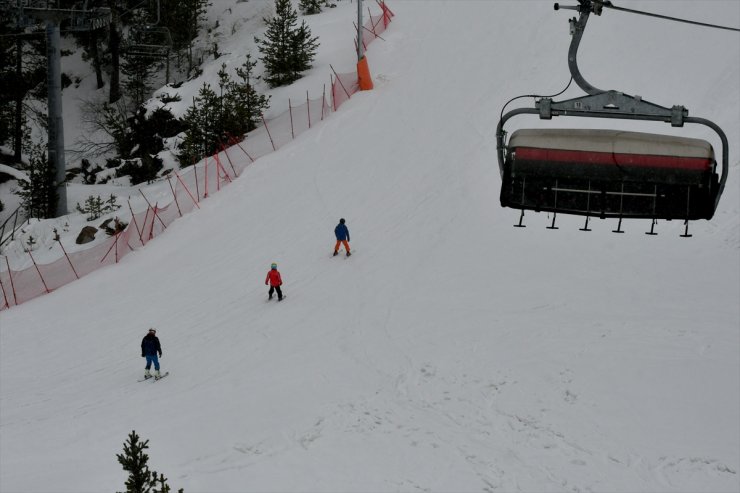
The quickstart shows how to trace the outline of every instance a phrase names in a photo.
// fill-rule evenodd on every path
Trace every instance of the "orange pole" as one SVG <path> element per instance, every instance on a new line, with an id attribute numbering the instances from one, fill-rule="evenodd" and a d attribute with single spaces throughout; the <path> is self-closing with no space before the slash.
<path id="1" fill-rule="evenodd" d="M 357 64 L 358 83 L 361 90 L 369 90 L 373 89 L 373 84 L 368 65 L 367 61 L 367 57 L 363 57 Z"/>

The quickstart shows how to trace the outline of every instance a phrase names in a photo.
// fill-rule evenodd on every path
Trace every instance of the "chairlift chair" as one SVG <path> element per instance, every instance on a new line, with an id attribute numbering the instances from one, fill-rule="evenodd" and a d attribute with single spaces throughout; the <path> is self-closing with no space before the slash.
<path id="1" fill-rule="evenodd" d="M 127 55 L 157 58 L 163 58 L 168 57 L 173 45 L 172 38 L 169 29 L 165 27 L 147 24 L 142 26 L 132 26 L 124 42 L 122 51 Z"/>
<path id="2" fill-rule="evenodd" d="M 588 216 L 583 230 L 588 230 L 588 217 L 614 217 L 620 219 L 619 233 L 622 218 L 650 218 L 655 223 L 657 219 L 673 220 L 691 220 L 712 218 L 726 182 L 728 167 L 728 141 L 722 129 L 709 120 L 688 116 L 688 110 L 681 106 L 666 108 L 617 91 L 604 91 L 591 86 L 579 72 L 576 58 L 578 47 L 590 13 L 601 14 L 601 1 L 579 0 L 578 7 L 561 7 L 555 3 L 555 9 L 568 8 L 580 11 L 579 19 L 570 19 L 572 38 L 568 56 L 570 72 L 576 83 L 589 95 L 559 102 L 545 96 L 537 100 L 534 108 L 519 108 L 502 115 L 497 128 L 497 153 L 502 179 L 501 206 L 522 210 L 519 227 L 525 210 Z M 722 145 L 722 175 L 717 174 L 714 150 L 709 142 L 692 138 L 604 129 L 521 129 L 513 132 L 507 143 L 504 125 L 510 118 L 522 114 L 535 114 L 545 121 L 557 116 L 567 116 L 668 122 L 674 127 L 682 127 L 686 123 L 700 124 L 711 128 L 720 138 Z"/>

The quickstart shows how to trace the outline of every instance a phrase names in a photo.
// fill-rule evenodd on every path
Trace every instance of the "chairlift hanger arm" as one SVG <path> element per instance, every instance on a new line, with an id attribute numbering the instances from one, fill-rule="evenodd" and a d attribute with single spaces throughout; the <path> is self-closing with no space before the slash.
<path id="1" fill-rule="evenodd" d="M 568 65 L 573 78 L 581 89 L 588 94 L 594 95 L 604 92 L 587 82 L 580 72 L 577 62 L 577 53 L 591 11 L 597 15 L 601 15 L 602 7 L 601 3 L 595 2 L 591 0 L 579 0 L 580 6 L 562 6 L 557 3 L 554 4 L 554 10 L 564 9 L 577 10 L 580 14 L 578 19 L 572 17 L 569 21 L 572 38 L 568 54 Z"/>

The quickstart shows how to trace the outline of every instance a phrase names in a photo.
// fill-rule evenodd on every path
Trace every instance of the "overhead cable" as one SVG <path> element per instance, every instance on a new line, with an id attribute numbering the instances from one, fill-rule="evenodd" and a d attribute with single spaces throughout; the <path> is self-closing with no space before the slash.
<path id="1" fill-rule="evenodd" d="M 696 25 L 700 26 L 733 31 L 740 32 L 740 28 L 731 27 L 699 22 L 685 19 L 645 12 L 613 5 L 611 1 L 607 0 L 606 1 L 594 0 L 594 3 L 600 4 L 604 7 L 625 12 L 648 16 Z"/>

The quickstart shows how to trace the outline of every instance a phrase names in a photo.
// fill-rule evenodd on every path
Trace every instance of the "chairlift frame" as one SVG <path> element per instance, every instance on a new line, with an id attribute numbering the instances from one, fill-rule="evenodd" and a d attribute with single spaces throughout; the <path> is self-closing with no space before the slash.
<path id="1" fill-rule="evenodd" d="M 169 58 L 173 43 L 169 28 L 158 26 L 161 18 L 161 7 L 160 0 L 156 0 L 157 8 L 157 20 L 152 24 L 145 24 L 142 26 L 133 26 L 124 42 L 123 52 L 127 55 L 155 58 Z M 150 35 L 154 41 L 159 41 L 161 42 L 147 43 L 142 42 L 142 35 Z M 128 39 L 139 37 L 138 42 L 130 43 Z"/>
<path id="2" fill-rule="evenodd" d="M 727 180 L 729 155 L 727 137 L 720 127 L 708 119 L 689 116 L 686 108 L 677 105 L 669 108 L 645 101 L 639 96 L 631 96 L 615 90 L 601 90 L 588 83 L 580 72 L 577 62 L 577 53 L 590 13 L 600 15 L 603 5 L 597 0 L 579 0 L 579 6 L 562 6 L 555 4 L 555 10 L 564 9 L 577 10 L 580 14 L 578 19 L 572 17 L 569 22 L 572 38 L 568 54 L 568 65 L 574 81 L 588 95 L 558 102 L 549 97 L 542 97 L 535 101 L 535 108 L 520 108 L 509 111 L 501 117 L 496 130 L 498 162 L 502 178 L 501 206 L 521 209 L 521 217 L 517 226 L 521 227 L 524 210 L 531 210 L 587 216 L 586 225 L 582 230 L 588 231 L 588 217 L 593 216 L 619 218 L 620 224 L 616 232 L 621 232 L 621 219 L 626 218 L 647 218 L 652 219 L 651 235 L 657 219 L 684 219 L 688 228 L 688 221 L 700 218 L 711 219 L 715 211 Z M 511 199 L 505 189 L 511 176 L 510 150 L 507 145 L 504 124 L 513 117 L 525 114 L 538 115 L 540 119 L 549 120 L 556 116 L 566 116 L 663 122 L 670 123 L 672 127 L 682 127 L 687 123 L 703 125 L 711 129 L 718 135 L 722 145 L 722 171 L 718 180 L 714 177 L 709 185 L 716 189 L 709 192 L 714 196 L 713 203 L 707 206 L 712 209 L 699 216 L 690 217 L 670 216 L 660 217 L 647 211 L 643 213 L 617 211 L 591 210 L 561 210 L 557 207 L 528 204 Z M 589 182 L 589 189 L 585 193 L 592 193 Z M 551 229 L 555 229 L 553 215 L 553 224 Z M 687 230 L 684 236 L 690 236 Z"/>
<path id="3" fill-rule="evenodd" d="M 136 42 L 131 43 L 127 40 L 124 44 L 123 50 L 126 55 L 156 58 L 164 58 L 168 57 L 171 51 L 173 43 L 169 29 L 165 27 L 158 27 L 155 25 L 133 26 L 127 38 L 134 38 L 139 37 Z M 142 42 L 141 35 L 151 35 L 153 39 L 163 41 L 160 43 L 148 43 Z"/>

